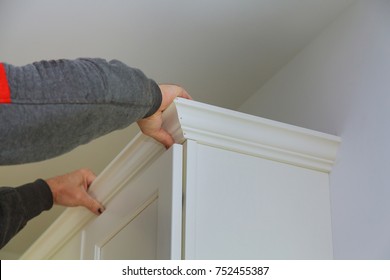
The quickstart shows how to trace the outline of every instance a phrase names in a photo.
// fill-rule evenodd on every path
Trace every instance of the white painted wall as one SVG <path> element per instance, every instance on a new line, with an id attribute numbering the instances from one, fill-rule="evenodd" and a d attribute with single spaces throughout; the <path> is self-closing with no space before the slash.
<path id="1" fill-rule="evenodd" d="M 335 259 L 390 259 L 390 181 L 388 176 L 390 167 L 390 0 L 360 0 L 351 7 L 256 93 L 240 107 L 241 111 L 341 136 L 343 141 L 339 154 L 338 161 L 331 174 L 331 194 L 334 255 Z"/>

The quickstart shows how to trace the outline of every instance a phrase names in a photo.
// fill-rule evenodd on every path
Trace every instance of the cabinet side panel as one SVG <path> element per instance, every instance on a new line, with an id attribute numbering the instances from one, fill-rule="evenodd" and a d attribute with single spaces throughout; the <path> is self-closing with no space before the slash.
<path id="1" fill-rule="evenodd" d="M 86 225 L 83 230 L 82 259 L 140 259 L 159 258 L 163 259 L 180 258 L 181 230 L 181 220 L 182 146 L 175 145 L 145 167 L 132 176 L 128 178 L 123 187 L 106 205 L 106 211 Z"/>
<path id="2" fill-rule="evenodd" d="M 156 200 L 145 209 L 133 220 L 121 230 L 109 241 L 101 248 L 101 259 L 110 260 L 138 260 L 136 259 L 149 260 L 156 259 L 157 255 L 157 202 Z"/>
<path id="3" fill-rule="evenodd" d="M 57 260 L 75 260 L 80 259 L 80 254 L 81 254 L 80 250 L 81 238 L 81 232 L 79 232 L 73 236 L 67 243 L 52 256 L 51 255 L 50 259 Z"/>
<path id="4" fill-rule="evenodd" d="M 196 240 L 195 258 L 200 259 L 332 259 L 332 246 L 328 174 L 277 162 L 201 145 L 197 145 L 196 190 L 196 202 L 194 224 Z"/>

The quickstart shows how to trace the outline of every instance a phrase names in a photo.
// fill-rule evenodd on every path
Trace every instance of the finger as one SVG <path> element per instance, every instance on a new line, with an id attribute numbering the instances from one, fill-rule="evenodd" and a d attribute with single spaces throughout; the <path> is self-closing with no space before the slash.
<path id="1" fill-rule="evenodd" d="M 152 135 L 153 138 L 164 145 L 167 149 L 173 145 L 175 143 L 173 137 L 165 130 L 161 128 L 158 132 Z"/>
<path id="2" fill-rule="evenodd" d="M 80 201 L 82 205 L 83 206 L 90 210 L 93 213 L 97 215 L 99 215 L 103 213 L 105 209 L 105 208 L 103 205 L 86 193 L 85 194 L 85 195 L 81 201 Z"/>
<path id="3" fill-rule="evenodd" d="M 184 89 L 182 89 L 179 93 L 178 97 L 184 98 L 192 100 L 193 99 L 188 92 Z"/>
<path id="4" fill-rule="evenodd" d="M 83 180 L 85 184 L 84 188 L 87 190 L 92 183 L 96 178 L 96 176 L 91 170 L 87 169 L 80 169 L 79 171 L 81 172 L 83 179 Z"/>
<path id="5" fill-rule="evenodd" d="M 192 99 L 192 98 L 185 89 L 182 88 L 176 85 L 159 85 L 162 95 L 163 99 L 159 110 L 162 111 L 166 109 L 173 101 L 176 97 L 186 98 L 187 99 Z"/>
<path id="6" fill-rule="evenodd" d="M 86 180 L 89 187 L 96 178 L 96 176 L 92 171 L 88 170 L 89 171 L 86 175 Z"/>

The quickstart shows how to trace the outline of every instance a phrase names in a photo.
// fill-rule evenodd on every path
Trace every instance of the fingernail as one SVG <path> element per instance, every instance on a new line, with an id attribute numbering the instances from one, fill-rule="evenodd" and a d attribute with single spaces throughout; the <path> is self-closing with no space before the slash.
<path id="1" fill-rule="evenodd" d="M 103 212 L 101 208 L 98 209 L 99 214 L 103 214 L 101 213 Z"/>

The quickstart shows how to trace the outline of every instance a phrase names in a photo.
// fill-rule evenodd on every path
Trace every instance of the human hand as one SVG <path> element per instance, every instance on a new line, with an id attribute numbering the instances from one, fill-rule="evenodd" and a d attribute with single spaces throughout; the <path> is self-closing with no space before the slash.
<path id="1" fill-rule="evenodd" d="M 161 143 L 167 148 L 168 148 L 174 144 L 174 140 L 170 134 L 166 130 L 162 128 L 162 122 L 163 124 L 162 115 L 163 111 L 173 102 L 176 97 L 180 97 L 188 99 L 192 99 L 190 95 L 184 89 L 179 86 L 175 85 L 159 85 L 162 95 L 162 100 L 160 108 L 156 112 L 156 113 L 149 117 L 144 119 L 142 119 L 137 122 L 141 130 L 144 134 L 149 136 Z"/>
<path id="2" fill-rule="evenodd" d="M 93 172 L 87 169 L 80 169 L 64 175 L 51 178 L 46 180 L 47 183 L 52 191 L 54 203 L 59 205 L 71 207 L 78 206 L 84 206 L 92 212 L 97 215 L 99 215 L 105 210 L 104 206 L 97 201 L 88 194 L 87 191 L 92 182 L 95 180 L 96 176 Z"/>

